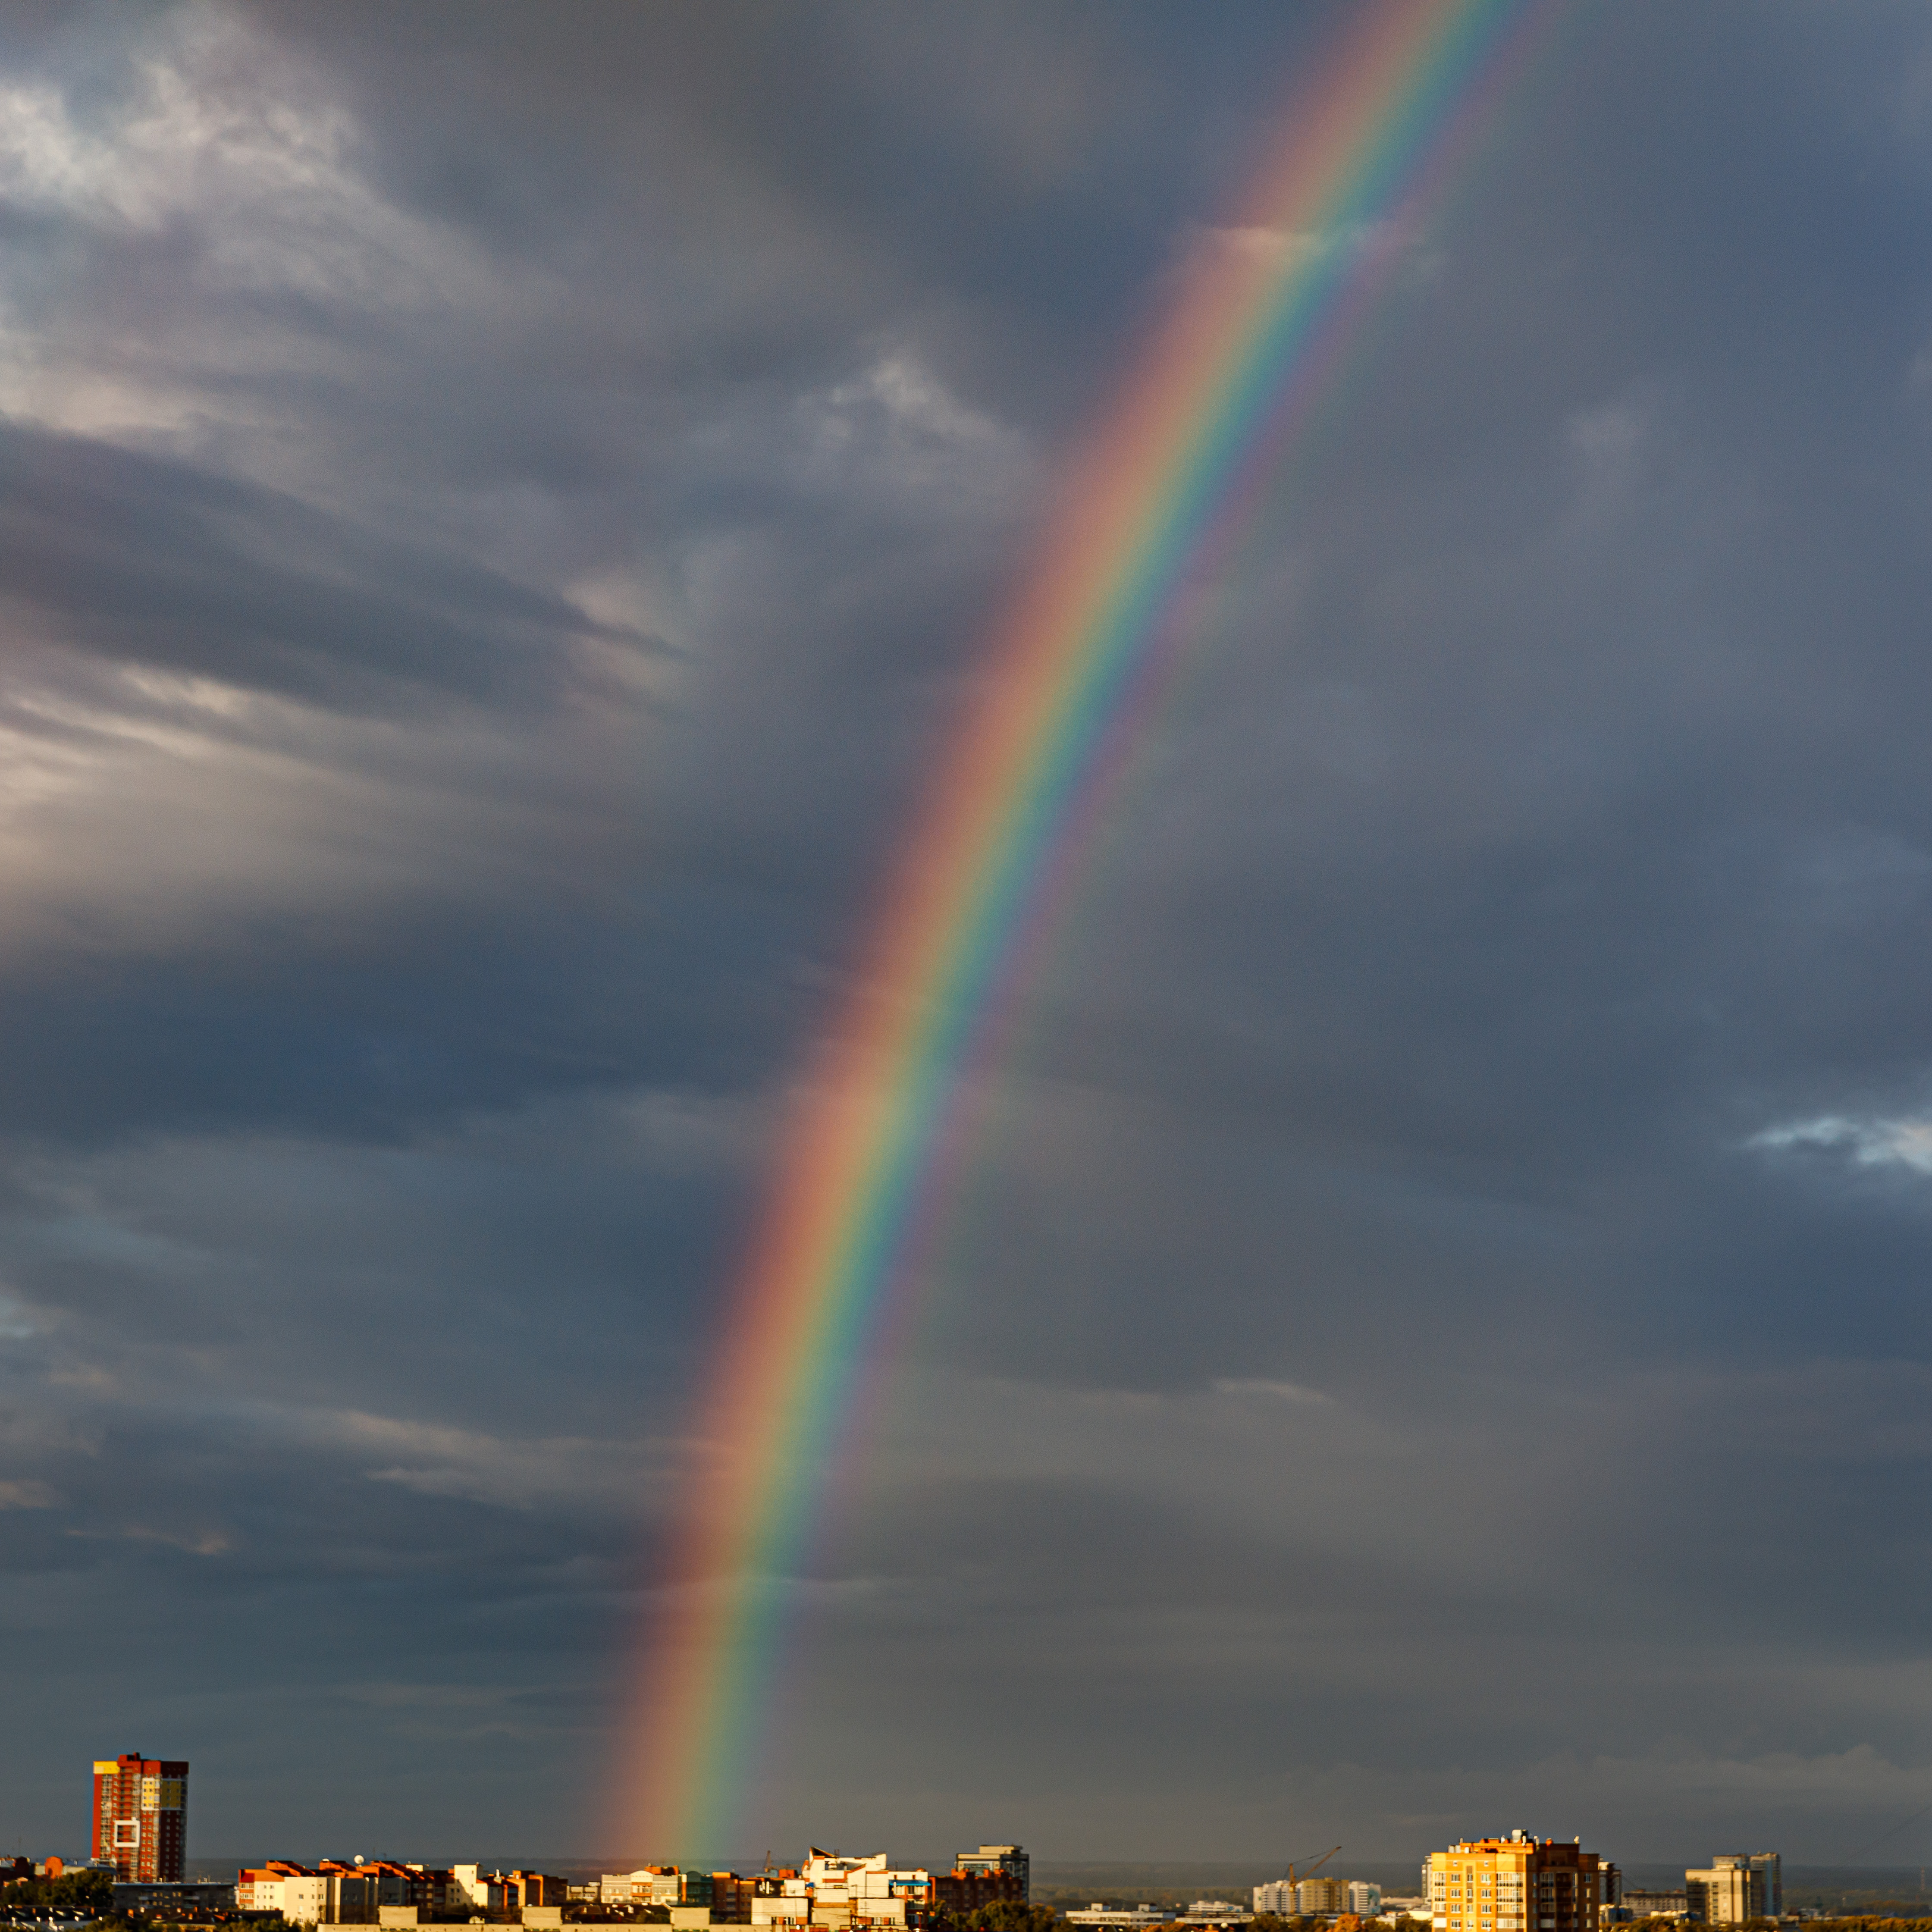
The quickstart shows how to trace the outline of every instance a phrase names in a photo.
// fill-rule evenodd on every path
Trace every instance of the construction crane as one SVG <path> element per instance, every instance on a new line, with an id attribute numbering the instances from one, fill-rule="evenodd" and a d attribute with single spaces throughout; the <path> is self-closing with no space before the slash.
<path id="1" fill-rule="evenodd" d="M 1294 1862 L 1289 1863 L 1284 1882 L 1292 1886 L 1310 1876 L 1342 1848 L 1338 1844 L 1310 1864 L 1306 1864 L 1298 1874 Z"/>

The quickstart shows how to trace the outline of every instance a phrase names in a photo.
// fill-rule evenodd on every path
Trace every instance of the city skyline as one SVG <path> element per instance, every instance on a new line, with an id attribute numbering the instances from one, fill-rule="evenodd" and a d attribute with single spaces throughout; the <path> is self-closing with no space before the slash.
<path id="1" fill-rule="evenodd" d="M 606 1906 L 704 1905 L 718 1922 L 763 1922 L 773 1913 L 751 1907 L 751 1888 L 802 1880 L 802 1891 L 868 1880 L 881 1898 L 910 1898 L 952 1912 L 1030 1894 L 1034 1857 L 1021 1843 L 984 1841 L 943 1862 L 895 1863 L 888 1852 L 850 1856 L 812 1844 L 787 1863 L 766 1858 L 754 1874 L 648 1862 L 627 1872 L 605 1870 L 581 1894 Z M 1400 1861 L 1334 1862 L 1344 1848 L 1287 1867 L 1287 1876 L 1252 1886 L 1252 1910 L 1278 1916 L 1381 1914 L 1386 1891 L 1391 1912 L 1434 1917 L 1442 1932 L 1474 1932 L 1450 1898 L 1480 1871 L 1512 1869 L 1519 1892 L 1539 1870 L 1574 1875 L 1542 1882 L 1576 1887 L 1575 1873 L 1587 1874 L 1588 1901 L 1607 1906 L 1624 1902 L 1634 1873 L 1659 1869 L 1639 1858 L 1625 1864 L 1573 1840 L 1542 1838 L 1521 1830 L 1460 1841 L 1420 1858 L 1421 1890 L 1412 1895 L 1360 1876 L 1370 1868 L 1385 1880 Z M 89 1860 L 43 1857 L 48 1876 L 102 1868 L 120 1883 L 166 1887 L 207 1880 L 210 1858 L 187 1855 L 188 1761 L 150 1760 L 136 1750 L 92 1762 Z M 564 1880 L 500 1862 L 401 1860 L 358 1852 L 351 1857 L 316 1856 L 314 1864 L 280 1858 L 237 1873 L 239 1886 L 367 1874 L 380 1888 L 364 1905 L 410 1905 L 440 1916 L 454 1908 L 443 1892 L 488 1911 L 561 1905 Z M 1705 1868 L 1684 1868 L 1677 1910 L 1695 1922 L 1724 1924 L 1780 1916 L 1784 1908 L 1780 1854 L 1718 1853 Z M 1594 1932 L 1594 1926 L 1564 1926 L 1560 1919 L 1550 1932 Z M 729 1880 L 746 1895 L 728 1898 L 716 1888 Z M 563 1868 L 581 1874 L 582 1862 L 564 1860 Z M 258 1900 L 240 1898 L 244 1909 L 263 1909 Z M 1638 1900 L 1667 1897 L 1638 1889 Z M 935 1892 L 934 1874 L 949 1875 Z"/>
<path id="2" fill-rule="evenodd" d="M 1768 1851 L 1723 1852 L 1678 1874 L 1616 1859 L 1582 1844 L 1514 1830 L 1455 1841 L 1421 1859 L 1418 1890 L 1405 1882 L 1417 1868 L 1380 1867 L 1372 1880 L 1334 1865 L 1340 1846 L 1274 1880 L 1214 1889 L 1181 1903 L 1156 1886 L 1138 1902 L 1071 1901 L 1065 1884 L 1033 1892 L 1031 1854 L 1018 1843 L 982 1843 L 927 1868 L 880 1852 L 854 1855 L 811 1846 L 793 1861 L 746 1873 L 652 1863 L 628 1870 L 510 1868 L 483 1862 L 322 1858 L 312 1864 L 279 1858 L 241 1867 L 231 1880 L 139 1852 L 152 1834 L 129 1838 L 105 1821 L 135 1810 L 172 1809 L 178 1815 L 170 1845 L 178 1852 L 188 1765 L 168 1762 L 178 1789 L 158 1796 L 142 1790 L 163 1767 L 135 1753 L 94 1764 L 94 1857 L 87 1862 L 0 1856 L 0 1884 L 43 1880 L 59 1886 L 110 1880 L 117 1909 L 279 1914 L 291 1924 L 513 1923 L 544 1929 L 582 1918 L 614 1924 L 656 1918 L 678 1929 L 736 1924 L 866 1932 L 961 1925 L 995 1932 L 1038 1932 L 1056 1921 L 1100 1932 L 1137 1932 L 1142 1928 L 1333 1924 L 1345 1932 L 1372 1921 L 1454 1932 L 1595 1932 L 1614 1925 L 1754 1926 L 1893 1913 L 1916 1924 L 1910 1880 L 1891 1900 L 1843 1868 L 1794 1875 L 1798 1898 L 1786 1893 L 1781 1854 Z M 1079 1870 L 1091 1889 L 1097 1868 L 1066 1867 L 1060 1876 Z M 1171 1880 L 1181 1868 L 1139 1867 Z M 1921 1868 L 1915 1894 L 1931 1898 Z"/>

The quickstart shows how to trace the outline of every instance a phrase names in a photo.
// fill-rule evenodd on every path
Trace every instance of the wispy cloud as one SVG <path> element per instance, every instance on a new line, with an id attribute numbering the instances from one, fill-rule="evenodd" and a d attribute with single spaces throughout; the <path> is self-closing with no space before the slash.
<path id="1" fill-rule="evenodd" d="M 127 1541 L 158 1544 L 202 1557 L 224 1554 L 234 1546 L 232 1538 L 220 1529 L 171 1530 L 142 1525 L 134 1525 L 109 1530 L 70 1529 L 66 1534 L 76 1540 L 85 1541 Z"/>
<path id="2" fill-rule="evenodd" d="M 393 1484 L 426 1496 L 458 1498 L 522 1510 L 567 1502 L 632 1510 L 660 1491 L 664 1478 L 661 1451 L 654 1443 L 612 1442 L 586 1436 L 524 1438 L 352 1411 L 309 1412 L 296 1422 L 298 1432 L 336 1444 L 374 1462 L 364 1472 L 370 1480 Z"/>
<path id="3" fill-rule="evenodd" d="M 1774 1152 L 1804 1148 L 1814 1148 L 1841 1152 L 1859 1166 L 1901 1167 L 1932 1177 L 1932 1120 L 1906 1117 L 1857 1118 L 1839 1114 L 1826 1114 L 1768 1129 L 1753 1137 L 1748 1144 L 1754 1148 Z"/>
<path id="4" fill-rule="evenodd" d="M 1211 1384 L 1216 1394 L 1237 1396 L 1258 1396 L 1294 1404 L 1328 1404 L 1334 1399 L 1319 1390 L 1283 1380 L 1250 1378 L 1218 1378 Z"/>

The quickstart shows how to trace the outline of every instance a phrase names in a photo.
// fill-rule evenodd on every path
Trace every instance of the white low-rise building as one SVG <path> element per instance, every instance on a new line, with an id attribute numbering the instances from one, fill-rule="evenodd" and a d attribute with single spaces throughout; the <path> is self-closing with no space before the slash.
<path id="1" fill-rule="evenodd" d="M 676 1867 L 646 1867 L 627 1873 L 602 1874 L 598 1881 L 598 1901 L 606 1904 L 677 1905 L 686 1903 L 684 1876 Z M 457 1868 L 459 1871 L 474 1871 L 474 1868 Z"/>
<path id="2" fill-rule="evenodd" d="M 271 1880 L 257 1880 L 250 1888 L 252 1910 L 279 1911 L 290 1924 L 314 1925 L 330 1922 L 330 1881 L 326 1876 L 283 1875 Z"/>
<path id="3" fill-rule="evenodd" d="M 752 1922 L 754 1926 L 805 1926 L 812 1923 L 813 1900 L 802 1880 L 795 1878 L 782 1881 L 782 1889 L 774 1894 L 761 1891 L 752 1900 Z"/>
<path id="4" fill-rule="evenodd" d="M 934 1881 L 926 1869 L 895 1868 L 886 1852 L 856 1858 L 813 1849 L 800 1871 L 769 1886 L 762 1878 L 750 1904 L 752 1924 L 776 1928 L 812 1927 L 830 1928 L 830 1932 L 891 1932 L 934 1900 Z"/>
<path id="5" fill-rule="evenodd" d="M 354 1873 L 338 1870 L 320 1873 L 281 1865 L 241 1871 L 235 1888 L 236 1905 L 242 1911 L 278 1911 L 290 1925 L 358 1924 L 374 1923 L 377 1916 L 375 1881 Z"/>

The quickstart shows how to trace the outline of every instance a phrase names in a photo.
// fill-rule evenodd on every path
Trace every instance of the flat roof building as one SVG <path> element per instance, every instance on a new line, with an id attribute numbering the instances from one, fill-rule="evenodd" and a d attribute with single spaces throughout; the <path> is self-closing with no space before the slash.
<path id="1" fill-rule="evenodd" d="M 1024 1900 L 1030 1897 L 1030 1857 L 1018 1844 L 982 1844 L 974 1852 L 956 1855 L 953 1871 L 962 1875 L 1000 1874 L 1017 1881 L 1017 1897 Z"/>
<path id="2" fill-rule="evenodd" d="M 138 1754 L 124 1754 L 115 1760 L 96 1760 L 93 1765 L 92 1856 L 96 1864 L 111 1864 L 119 1882 L 178 1884 L 183 1879 L 188 1762 L 146 1760 Z"/>
<path id="3" fill-rule="evenodd" d="M 1778 1916 L 1782 1911 L 1780 1856 L 1776 1853 L 1719 1855 L 1708 1868 L 1686 1870 L 1687 1916 L 1706 1924 L 1736 1924 L 1754 1918 Z"/>
<path id="4" fill-rule="evenodd" d="M 1430 1856 L 1428 1869 L 1430 1917 L 1434 1932 L 1599 1932 L 1600 1907 L 1616 1894 L 1616 1869 L 1574 1842 L 1540 1840 L 1519 1832 L 1508 1837 L 1462 1841 Z"/>
<path id="5" fill-rule="evenodd" d="M 1685 1917 L 1688 1912 L 1688 1900 L 1687 1890 L 1663 1891 L 1639 1888 L 1625 1890 L 1620 1903 L 1633 1920 L 1651 1917 Z"/>
<path id="6" fill-rule="evenodd" d="M 235 1886 L 225 1882 L 194 1881 L 190 1882 L 116 1882 L 112 1887 L 113 1907 L 118 1912 L 138 1910 L 166 1914 L 190 1910 L 219 1914 L 232 1911 L 235 1906 Z"/>

